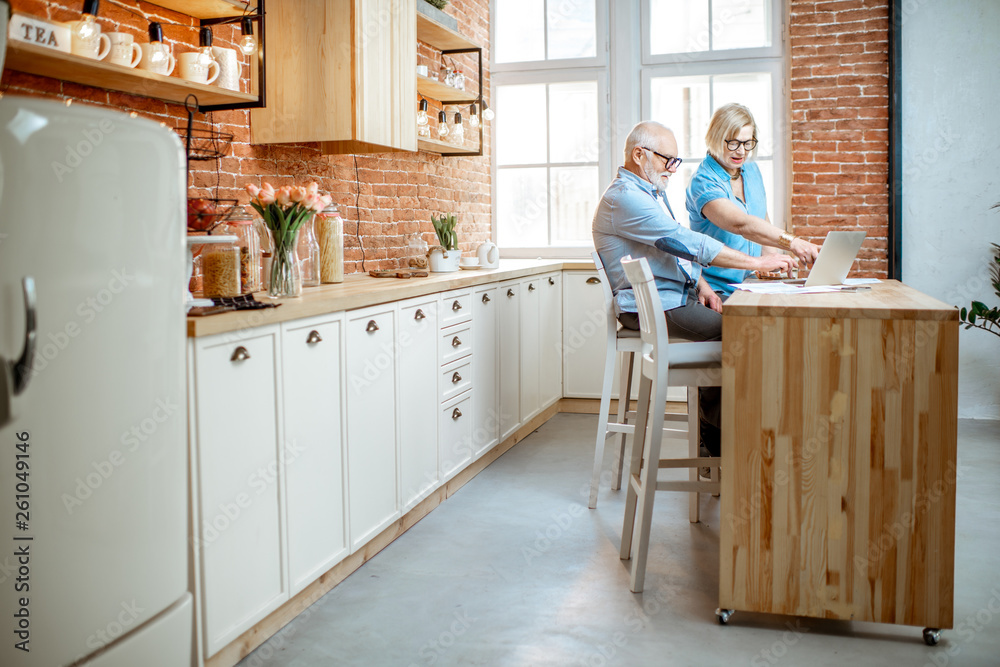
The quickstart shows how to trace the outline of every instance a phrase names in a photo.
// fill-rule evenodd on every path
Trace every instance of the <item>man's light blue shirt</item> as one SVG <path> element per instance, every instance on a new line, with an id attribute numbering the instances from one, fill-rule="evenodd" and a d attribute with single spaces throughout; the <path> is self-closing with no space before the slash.
<path id="1" fill-rule="evenodd" d="M 693 177 L 686 194 L 686 205 L 692 230 L 711 236 L 729 247 L 754 257 L 761 256 L 761 246 L 737 234 L 721 229 L 705 217 L 702 212 L 705 205 L 716 199 L 726 199 L 751 215 L 766 219 L 767 214 L 766 197 L 762 176 L 758 166 L 751 161 L 743 165 L 743 183 L 745 204 L 734 195 L 730 174 L 708 153 Z M 750 272 L 741 269 L 714 267 L 707 267 L 704 272 L 704 278 L 714 290 L 728 296 L 733 292 L 732 283 L 742 283 Z"/>
<path id="2" fill-rule="evenodd" d="M 698 280 L 702 266 L 708 266 L 724 246 L 720 241 L 688 229 L 677 223 L 661 203 L 662 194 L 650 183 L 620 166 L 617 176 L 604 193 L 595 213 L 592 228 L 595 246 L 604 265 L 614 295 L 617 314 L 637 311 L 634 294 L 619 261 L 628 254 L 637 259 L 646 256 L 665 311 L 686 305 L 689 290 Z M 691 262 L 686 270 L 679 259 Z"/>

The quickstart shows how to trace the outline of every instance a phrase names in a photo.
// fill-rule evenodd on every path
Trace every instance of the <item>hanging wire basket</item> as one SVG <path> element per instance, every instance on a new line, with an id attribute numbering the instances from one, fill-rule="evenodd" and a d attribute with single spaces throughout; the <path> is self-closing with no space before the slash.
<path id="1" fill-rule="evenodd" d="M 194 127 L 193 114 L 198 107 L 197 97 L 190 94 L 184 103 L 187 110 L 187 121 L 186 125 L 175 128 L 178 133 L 185 142 L 188 160 L 203 161 L 219 159 L 229 154 L 233 139 L 233 134 L 218 131 L 210 128 L 202 129 Z"/>

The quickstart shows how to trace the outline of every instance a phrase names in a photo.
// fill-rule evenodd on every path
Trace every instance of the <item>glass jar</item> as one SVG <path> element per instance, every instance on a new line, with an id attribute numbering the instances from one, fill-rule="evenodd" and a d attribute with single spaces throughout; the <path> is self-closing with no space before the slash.
<path id="1" fill-rule="evenodd" d="M 260 271 L 260 240 L 255 224 L 255 218 L 242 206 L 234 206 L 229 212 L 223 222 L 215 233 L 219 235 L 231 235 L 237 237 L 235 247 L 239 249 L 240 287 L 239 294 L 248 294 L 261 290 Z"/>
<path id="2" fill-rule="evenodd" d="M 320 285 L 320 260 L 319 256 L 320 248 L 314 229 L 315 214 L 301 226 L 299 235 L 298 244 L 299 265 L 303 287 L 313 287 Z"/>
<path id="3" fill-rule="evenodd" d="M 343 221 L 335 204 L 331 204 L 316 216 L 316 228 L 320 250 L 320 277 L 322 283 L 341 283 L 344 279 L 344 269 L 343 252 L 344 248 L 343 229 Z"/>
<path id="4" fill-rule="evenodd" d="M 410 268 L 426 269 L 428 261 L 427 259 L 428 245 L 419 232 L 415 232 L 408 237 L 408 254 L 407 263 Z"/>
<path id="5" fill-rule="evenodd" d="M 203 252 L 203 293 L 205 297 L 235 297 L 241 294 L 240 260 L 241 256 L 241 249 L 235 245 L 213 246 Z"/>
<path id="6" fill-rule="evenodd" d="M 455 86 L 455 75 L 454 70 L 450 67 L 442 67 L 442 83 L 448 86 L 453 87 Z"/>

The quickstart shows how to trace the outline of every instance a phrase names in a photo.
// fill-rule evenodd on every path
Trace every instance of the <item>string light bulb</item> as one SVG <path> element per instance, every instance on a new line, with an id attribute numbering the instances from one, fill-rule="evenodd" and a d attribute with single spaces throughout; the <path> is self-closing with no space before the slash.
<path id="1" fill-rule="evenodd" d="M 154 65 L 166 62 L 169 58 L 170 53 L 167 45 L 163 44 L 163 32 L 161 24 L 157 22 L 151 22 L 148 29 L 150 44 L 150 53 L 149 57 L 150 63 Z"/>
<path id="2" fill-rule="evenodd" d="M 258 42 L 253 32 L 253 26 L 252 19 L 248 16 L 244 16 L 241 21 L 241 26 L 243 37 L 239 43 L 239 49 L 247 56 L 253 55 L 256 51 L 258 46 Z"/>
<path id="3" fill-rule="evenodd" d="M 438 115 L 438 120 L 437 133 L 439 138 L 443 139 L 449 135 L 449 129 L 447 123 L 447 118 L 444 110 L 441 110 Z"/>
<path id="4" fill-rule="evenodd" d="M 487 122 L 492 121 L 495 117 L 495 113 L 488 106 L 484 100 L 482 103 L 482 119 Z"/>
<path id="5" fill-rule="evenodd" d="M 83 8 L 80 19 L 73 24 L 73 34 L 81 41 L 88 42 L 96 37 L 100 32 L 100 26 L 96 24 L 95 17 L 99 10 L 99 0 L 84 0 Z"/>
<path id="6" fill-rule="evenodd" d="M 454 123 L 450 132 L 450 138 L 451 142 L 457 145 L 460 145 L 464 143 L 464 130 L 462 116 L 459 111 L 454 114 Z"/>
<path id="7" fill-rule="evenodd" d="M 213 34 L 211 28 L 203 26 L 200 30 L 200 47 L 197 63 L 207 69 L 215 60 L 212 51 Z"/>
<path id="8" fill-rule="evenodd" d="M 472 128 L 478 128 L 480 124 L 480 117 L 479 117 L 477 104 L 474 103 L 470 105 L 470 112 L 469 123 Z"/>
<path id="9" fill-rule="evenodd" d="M 426 99 L 421 98 L 418 107 L 418 111 L 416 121 L 418 126 L 424 126 L 428 125 L 428 117 L 427 112 L 428 104 Z"/>

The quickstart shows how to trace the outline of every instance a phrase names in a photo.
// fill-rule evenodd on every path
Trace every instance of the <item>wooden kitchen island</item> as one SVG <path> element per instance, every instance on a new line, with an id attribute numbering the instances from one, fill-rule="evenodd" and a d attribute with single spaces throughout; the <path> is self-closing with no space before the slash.
<path id="1" fill-rule="evenodd" d="M 895 281 L 885 281 L 859 292 L 782 296 L 737 292 L 726 302 L 723 313 L 723 413 L 719 620 L 725 624 L 733 610 L 923 626 L 925 642 L 936 644 L 940 629 L 952 628 L 953 616 L 958 354 L 958 310 Z"/>

